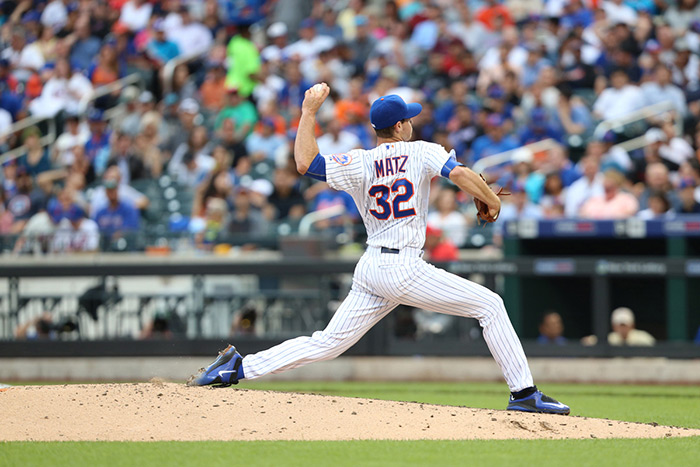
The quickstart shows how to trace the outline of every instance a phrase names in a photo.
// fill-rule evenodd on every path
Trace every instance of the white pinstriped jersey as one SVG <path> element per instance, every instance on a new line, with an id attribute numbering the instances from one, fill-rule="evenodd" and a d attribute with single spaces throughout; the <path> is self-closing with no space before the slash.
<path id="1" fill-rule="evenodd" d="M 362 217 L 368 236 L 367 245 L 399 249 L 407 247 L 423 248 L 425 242 L 430 182 L 433 177 L 438 176 L 450 156 L 441 145 L 422 141 L 385 143 L 371 150 L 353 150 L 345 154 L 323 155 L 326 163 L 326 181 L 333 189 L 345 191 L 352 196 Z"/>

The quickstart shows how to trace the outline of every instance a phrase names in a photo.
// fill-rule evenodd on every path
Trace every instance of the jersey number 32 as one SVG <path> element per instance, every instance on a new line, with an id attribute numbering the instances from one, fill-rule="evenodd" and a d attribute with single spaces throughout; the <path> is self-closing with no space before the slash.
<path id="1" fill-rule="evenodd" d="M 401 203 L 409 201 L 414 194 L 414 185 L 408 180 L 403 178 L 395 181 L 390 187 L 386 185 L 375 185 L 370 188 L 369 195 L 375 199 L 378 209 L 370 209 L 370 213 L 376 218 L 380 220 L 388 220 L 392 215 L 396 219 L 403 218 L 415 215 L 416 213 L 415 208 L 401 209 Z M 390 203 L 389 199 L 390 195 L 394 195 Z"/>

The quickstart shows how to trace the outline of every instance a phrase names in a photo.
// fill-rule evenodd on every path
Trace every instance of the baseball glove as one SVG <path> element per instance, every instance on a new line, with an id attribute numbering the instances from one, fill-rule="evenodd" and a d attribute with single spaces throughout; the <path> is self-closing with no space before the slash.
<path id="1" fill-rule="evenodd" d="M 477 221 L 480 225 L 482 220 L 485 223 L 491 223 L 496 221 L 500 213 L 500 210 L 495 216 L 491 216 L 489 208 L 487 204 L 481 200 L 475 197 L 474 202 L 477 209 Z M 503 196 L 510 195 L 510 192 L 505 192 L 501 186 L 497 191 L 494 190 L 497 196 Z M 486 184 L 486 181 L 482 175 L 479 176 L 483 179 Z"/>

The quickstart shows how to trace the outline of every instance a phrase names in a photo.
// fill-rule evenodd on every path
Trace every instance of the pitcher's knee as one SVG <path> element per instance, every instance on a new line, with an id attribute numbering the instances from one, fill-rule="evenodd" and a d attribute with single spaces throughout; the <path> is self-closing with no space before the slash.
<path id="1" fill-rule="evenodd" d="M 488 324 L 496 319 L 500 316 L 507 315 L 505 305 L 502 298 L 497 294 L 491 291 L 488 296 L 487 303 L 483 311 L 483 316 L 479 320 L 482 327 Z"/>
<path id="2" fill-rule="evenodd" d="M 329 332 L 325 331 L 317 331 L 313 333 L 311 338 L 314 344 L 315 344 L 319 347 L 330 350 L 338 349 L 342 351 L 350 347 L 352 343 L 348 337 L 339 335 L 335 333 Z"/>

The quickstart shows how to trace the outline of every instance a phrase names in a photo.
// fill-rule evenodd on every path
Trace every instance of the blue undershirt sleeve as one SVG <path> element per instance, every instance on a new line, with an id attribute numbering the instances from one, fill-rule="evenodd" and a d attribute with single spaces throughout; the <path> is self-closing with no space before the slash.
<path id="1" fill-rule="evenodd" d="M 454 158 L 449 158 L 444 165 L 441 170 L 441 176 L 448 179 L 451 172 L 455 167 L 464 165 L 455 160 Z"/>
<path id="2" fill-rule="evenodd" d="M 326 167 L 325 158 L 318 153 L 313 160 L 305 174 L 305 175 L 318 180 L 322 181 L 326 181 Z"/>

